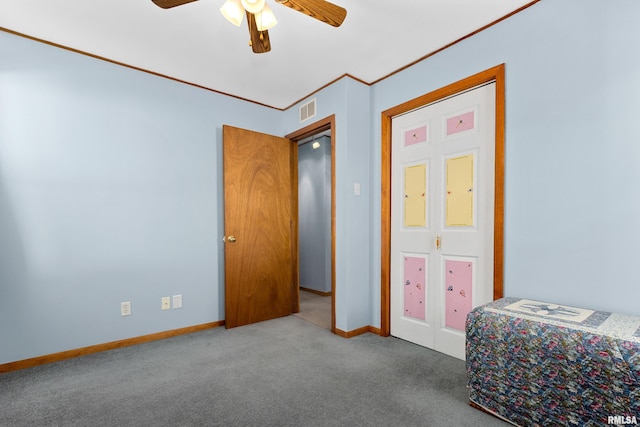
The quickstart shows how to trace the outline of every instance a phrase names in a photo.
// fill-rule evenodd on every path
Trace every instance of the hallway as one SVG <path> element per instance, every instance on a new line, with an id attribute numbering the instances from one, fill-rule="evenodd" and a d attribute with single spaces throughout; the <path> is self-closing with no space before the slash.
<path id="1" fill-rule="evenodd" d="M 294 315 L 315 325 L 330 330 L 331 328 L 331 296 L 324 296 L 300 289 L 300 312 L 294 314 Z"/>

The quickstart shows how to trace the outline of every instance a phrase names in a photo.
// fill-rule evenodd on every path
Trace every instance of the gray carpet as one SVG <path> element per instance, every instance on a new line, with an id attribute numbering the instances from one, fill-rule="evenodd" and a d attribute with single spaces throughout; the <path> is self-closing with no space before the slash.
<path id="1" fill-rule="evenodd" d="M 370 333 L 346 340 L 294 316 L 228 330 L 221 328 L 116 350 L 0 375 L 0 426 L 373 426 L 506 426 L 504 422 L 469 407 L 464 362 L 394 338 L 383 338 Z"/>

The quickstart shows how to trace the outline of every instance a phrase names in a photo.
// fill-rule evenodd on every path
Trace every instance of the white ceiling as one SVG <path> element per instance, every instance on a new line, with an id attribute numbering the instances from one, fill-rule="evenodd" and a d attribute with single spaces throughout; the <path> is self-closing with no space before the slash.
<path id="1" fill-rule="evenodd" d="M 271 52 L 257 55 L 251 51 L 246 20 L 239 27 L 232 26 L 218 11 L 224 0 L 201 0 L 167 10 L 155 6 L 150 0 L 0 0 L 0 27 L 19 33 L 242 98 L 277 108 L 285 108 L 346 73 L 369 83 L 373 82 L 497 20 L 531 2 L 531 0 L 332 0 L 349 11 L 342 27 L 335 28 L 272 1 L 267 0 L 278 20 L 278 25 L 269 31 L 272 48 Z"/>

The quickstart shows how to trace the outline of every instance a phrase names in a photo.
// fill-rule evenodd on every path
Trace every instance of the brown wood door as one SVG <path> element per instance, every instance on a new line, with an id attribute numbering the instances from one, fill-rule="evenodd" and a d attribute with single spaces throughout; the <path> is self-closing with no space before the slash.
<path id="1" fill-rule="evenodd" d="M 292 161 L 296 146 L 287 139 L 228 126 L 223 126 L 225 246 L 225 323 L 228 328 L 259 322 L 291 314 L 297 295 L 293 252 L 295 248 L 293 215 L 297 200 L 293 200 L 293 180 Z"/>

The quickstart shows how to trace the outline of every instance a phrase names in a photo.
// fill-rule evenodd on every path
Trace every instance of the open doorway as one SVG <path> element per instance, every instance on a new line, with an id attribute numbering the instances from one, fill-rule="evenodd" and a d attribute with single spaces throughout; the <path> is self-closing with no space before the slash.
<path id="1" fill-rule="evenodd" d="M 331 130 L 328 130 L 298 141 L 298 201 L 300 312 L 296 315 L 324 329 L 331 329 L 331 299 L 332 291 L 331 268 Z"/>
<path id="2" fill-rule="evenodd" d="M 299 310 L 295 315 L 318 326 L 328 329 L 335 333 L 335 136 L 333 132 L 334 116 L 330 116 L 285 137 L 297 144 L 297 161 L 298 221 L 298 230 L 299 306 Z"/>

